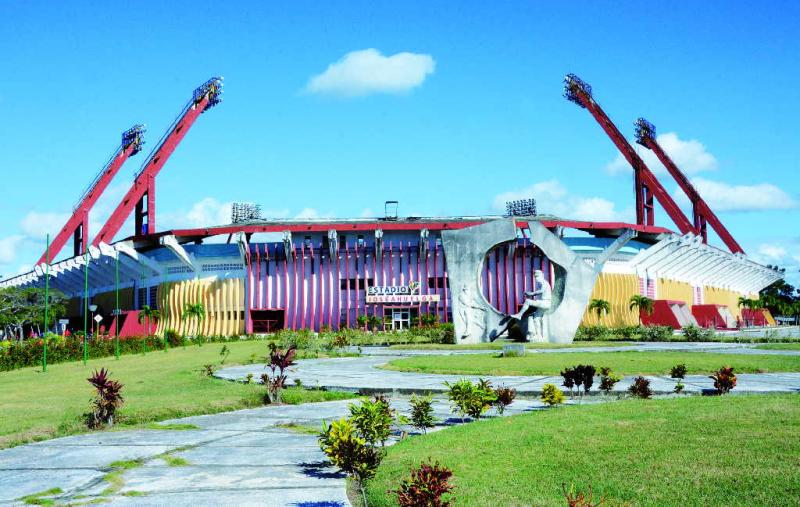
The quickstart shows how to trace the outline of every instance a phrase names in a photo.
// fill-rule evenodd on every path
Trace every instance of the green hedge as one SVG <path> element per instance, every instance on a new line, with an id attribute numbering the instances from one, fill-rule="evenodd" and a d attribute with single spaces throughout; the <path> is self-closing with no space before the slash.
<path id="1" fill-rule="evenodd" d="M 7 371 L 20 368 L 41 365 L 44 338 L 26 340 L 19 342 L 0 342 L 0 371 Z M 83 336 L 72 336 L 68 337 L 52 336 L 48 340 L 47 363 L 52 364 L 82 360 L 83 356 Z M 164 350 L 164 339 L 160 337 L 129 337 L 119 338 L 120 354 L 133 354 L 156 350 Z M 113 356 L 115 352 L 115 338 L 101 338 L 96 340 L 91 338 L 87 344 L 87 354 L 90 359 Z M 186 344 L 210 343 L 215 342 L 228 342 L 257 339 L 253 337 L 238 337 L 211 336 L 199 338 L 186 339 Z M 168 333 L 168 340 L 170 348 L 183 345 L 183 338 L 179 335 L 172 333 Z"/>

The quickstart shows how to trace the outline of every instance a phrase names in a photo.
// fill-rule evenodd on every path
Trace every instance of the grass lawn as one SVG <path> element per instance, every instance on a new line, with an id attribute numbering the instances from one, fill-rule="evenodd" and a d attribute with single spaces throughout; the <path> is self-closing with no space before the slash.
<path id="1" fill-rule="evenodd" d="M 391 447 L 376 477 L 368 484 L 369 506 L 396 505 L 394 498 L 386 494 L 408 475 L 408 468 L 430 458 L 454 470 L 455 506 L 566 506 L 561 490 L 562 483 L 586 492 L 591 485 L 597 499 L 601 495 L 607 499 L 605 505 L 678 505 L 682 506 L 773 505 L 797 505 L 800 494 L 800 395 L 745 395 L 718 397 L 689 397 L 655 400 L 636 400 L 549 409 L 513 417 L 484 420 L 405 440 Z"/>
<path id="2" fill-rule="evenodd" d="M 761 344 L 754 347 L 758 349 L 773 350 L 800 350 L 800 342 L 795 342 L 793 343 L 779 343 Z"/>
<path id="3" fill-rule="evenodd" d="M 441 344 L 413 344 L 393 345 L 389 347 L 390 349 L 403 350 L 502 350 L 504 342 L 493 342 L 491 343 L 486 343 L 459 345 Z M 548 349 L 571 348 L 594 347 L 612 347 L 631 346 L 636 344 L 631 342 L 611 341 L 588 341 L 584 342 L 577 342 L 566 344 L 544 343 L 525 343 L 526 349 Z"/>
<path id="4" fill-rule="evenodd" d="M 172 348 L 168 352 L 156 351 L 147 354 L 122 356 L 117 362 L 114 357 L 92 360 L 85 366 L 80 362 L 65 363 L 48 366 L 47 373 L 42 373 L 40 368 L 28 368 L 0 373 L 0 449 L 25 442 L 86 431 L 81 415 L 89 410 L 93 392 L 86 379 L 96 369 L 103 367 L 109 368 L 112 378 L 122 381 L 125 403 L 118 415 L 115 427 L 127 427 L 176 417 L 225 411 L 261 405 L 264 387 L 260 385 L 246 385 L 203 376 L 199 371 L 204 364 L 213 363 L 219 366 L 223 344 L 206 344 L 202 347 Z M 231 352 L 224 365 L 249 363 L 253 354 L 261 359 L 266 353 L 266 344 L 260 340 L 226 344 Z M 285 393 L 284 400 L 288 403 L 330 400 L 353 396 L 347 393 L 314 391 L 291 388 Z"/>
<path id="5" fill-rule="evenodd" d="M 688 374 L 703 374 L 713 372 L 726 365 L 733 366 L 737 373 L 800 371 L 800 356 L 754 355 L 688 352 L 623 352 L 588 352 L 528 354 L 522 357 L 501 357 L 482 355 L 417 356 L 391 361 L 385 368 L 394 370 L 433 373 L 484 375 L 558 375 L 564 368 L 580 364 L 591 364 L 597 367 L 606 366 L 618 373 L 627 375 L 644 374 L 666 374 L 675 364 L 686 363 Z"/>

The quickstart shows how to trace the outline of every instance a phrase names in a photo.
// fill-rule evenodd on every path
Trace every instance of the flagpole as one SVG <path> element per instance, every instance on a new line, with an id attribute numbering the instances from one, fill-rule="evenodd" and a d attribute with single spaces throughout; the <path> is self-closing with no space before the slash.
<path id="1" fill-rule="evenodd" d="M 84 284 L 84 328 L 83 351 L 83 364 L 86 365 L 88 358 L 87 339 L 88 341 L 88 314 L 89 310 L 88 297 L 88 268 L 89 270 L 88 261 L 88 247 L 84 256 L 85 263 Z"/>

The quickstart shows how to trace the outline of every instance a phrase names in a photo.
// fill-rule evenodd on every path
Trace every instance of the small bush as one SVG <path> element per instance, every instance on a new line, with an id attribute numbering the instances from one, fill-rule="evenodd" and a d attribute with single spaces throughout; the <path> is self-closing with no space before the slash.
<path id="1" fill-rule="evenodd" d="M 596 326 L 579 326 L 579 327 L 574 338 L 575 341 L 605 341 L 613 338 L 612 330 L 605 326 L 598 325 Z"/>
<path id="2" fill-rule="evenodd" d="M 582 386 L 583 390 L 583 394 L 587 394 L 593 384 L 594 376 L 596 371 L 594 366 L 581 364 L 571 368 L 566 368 L 560 373 L 563 379 L 563 386 L 568 388 L 572 392 L 574 388 L 580 395 Z"/>
<path id="3" fill-rule="evenodd" d="M 361 491 L 365 506 L 367 505 L 364 487 L 364 482 L 374 476 L 383 457 L 383 451 L 368 444 L 366 440 L 358 435 L 355 425 L 347 419 L 341 419 L 328 425 L 323 425 L 323 429 L 318 438 L 320 447 L 332 464 L 338 468 L 356 482 Z"/>
<path id="4" fill-rule="evenodd" d="M 676 379 L 684 379 L 687 371 L 687 366 L 683 363 L 675 365 L 671 368 L 670 373 L 670 377 Z"/>
<path id="5" fill-rule="evenodd" d="M 448 389 L 448 397 L 451 403 L 452 412 L 461 414 L 462 422 L 467 415 L 477 420 L 496 400 L 495 394 L 489 383 L 482 379 L 478 383 L 474 384 L 467 379 L 463 379 L 451 384 L 445 381 L 445 385 Z"/>
<path id="6" fill-rule="evenodd" d="M 409 402 L 411 409 L 411 420 L 412 426 L 426 433 L 428 428 L 434 427 L 436 420 L 433 414 L 432 399 L 430 396 L 420 397 L 412 395 Z"/>
<path id="7" fill-rule="evenodd" d="M 696 342 L 709 341 L 713 340 L 715 333 L 713 329 L 709 328 L 702 328 L 691 324 L 682 328 L 684 338 L 689 342 Z"/>
<path id="8" fill-rule="evenodd" d="M 674 387 L 674 392 L 677 394 L 681 394 L 685 387 L 681 380 L 678 380 L 675 386 Z"/>
<path id="9" fill-rule="evenodd" d="M 94 410 L 87 416 L 87 424 L 89 428 L 94 429 L 99 428 L 105 425 L 111 426 L 117 409 L 123 404 L 124 400 L 121 394 L 123 384 L 109 378 L 109 373 L 104 367 L 100 370 L 95 372 L 87 380 L 94 388 L 96 392 L 95 398 L 93 401 Z"/>
<path id="10" fill-rule="evenodd" d="M 730 392 L 737 384 L 737 378 L 733 371 L 733 367 L 727 366 L 721 368 L 710 377 L 714 382 L 714 388 L 717 389 L 718 393 L 722 395 Z"/>
<path id="11" fill-rule="evenodd" d="M 587 494 L 576 490 L 572 484 L 568 490 L 566 485 L 562 483 L 562 490 L 568 507 L 600 507 L 604 504 L 605 500 L 602 496 L 595 502 L 594 500 L 591 486 L 590 486 Z"/>
<path id="12" fill-rule="evenodd" d="M 549 406 L 557 405 L 563 403 L 565 399 L 564 393 L 553 384 L 548 383 L 543 386 L 541 398 L 542 401 Z"/>
<path id="13" fill-rule="evenodd" d="M 202 375 L 209 377 L 213 376 L 217 368 L 215 364 L 204 364 L 200 371 Z"/>
<path id="14" fill-rule="evenodd" d="M 269 367 L 271 371 L 271 375 L 263 374 L 262 379 L 267 387 L 267 401 L 270 403 L 280 403 L 281 399 L 281 391 L 284 389 L 287 376 L 285 370 L 295 364 L 294 359 L 298 350 L 292 345 L 284 351 L 276 347 L 274 343 L 270 343 L 269 346 L 270 353 L 269 358 Z"/>
<path id="15" fill-rule="evenodd" d="M 601 390 L 608 394 L 613 390 L 615 384 L 619 382 L 623 378 L 622 375 L 613 372 L 610 368 L 606 367 L 601 367 L 600 372 L 601 377 L 600 390 Z"/>
<path id="16" fill-rule="evenodd" d="M 444 495 L 448 495 L 455 487 L 448 482 L 452 476 L 452 471 L 438 463 L 431 464 L 429 459 L 428 463 L 421 463 L 418 468 L 412 468 L 410 478 L 404 479 L 399 488 L 388 492 L 396 494 L 399 507 L 450 507 L 450 498 L 445 500 Z"/>
<path id="17" fill-rule="evenodd" d="M 368 444 L 373 445 L 380 443 L 382 447 L 391 434 L 392 425 L 394 421 L 394 415 L 388 400 L 383 397 L 376 397 L 372 400 L 362 400 L 360 404 L 350 404 L 349 408 L 351 415 L 350 420 L 357 430 L 359 434 Z"/>
<path id="18" fill-rule="evenodd" d="M 674 335 L 674 329 L 670 326 L 661 326 L 654 325 L 650 326 L 643 326 L 639 327 L 640 333 L 640 340 L 650 342 L 659 342 L 672 340 Z"/>
<path id="19" fill-rule="evenodd" d="M 252 384 L 254 375 L 252 373 L 248 373 L 245 377 L 245 379 L 244 383 L 247 384 Z"/>
<path id="20" fill-rule="evenodd" d="M 650 388 L 650 381 L 642 376 L 637 376 L 634 380 L 633 384 L 629 388 L 628 390 L 631 395 L 644 399 L 652 397 L 652 392 Z"/>
<path id="21" fill-rule="evenodd" d="M 499 414 L 502 415 L 505 409 L 508 405 L 512 404 L 517 394 L 516 389 L 509 387 L 501 386 L 493 390 L 495 394 L 496 399 L 494 405 L 497 409 Z"/>
<path id="22" fill-rule="evenodd" d="M 186 343 L 185 342 L 184 337 L 174 329 L 167 329 L 164 333 L 165 338 L 170 347 L 176 347 Z"/>
<path id="23" fill-rule="evenodd" d="M 439 319 L 437 314 L 433 313 L 424 313 L 419 315 L 418 320 L 420 326 L 425 327 L 429 327 L 434 326 L 438 323 Z"/>

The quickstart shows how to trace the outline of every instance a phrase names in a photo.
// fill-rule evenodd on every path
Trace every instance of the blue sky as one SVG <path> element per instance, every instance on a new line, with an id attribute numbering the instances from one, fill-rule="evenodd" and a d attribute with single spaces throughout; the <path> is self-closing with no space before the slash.
<path id="1" fill-rule="evenodd" d="M 44 247 L 44 233 L 57 231 L 79 195 L 118 144 L 120 132 L 138 122 L 148 125 L 146 150 L 126 164 L 93 215 L 94 233 L 129 184 L 133 174 L 196 86 L 212 75 L 225 76 L 225 102 L 201 117 L 158 177 L 158 223 L 162 228 L 225 222 L 230 201 L 258 201 L 272 216 L 357 216 L 381 213 L 384 199 L 400 200 L 400 214 L 439 215 L 493 213 L 506 197 L 534 194 L 543 211 L 580 218 L 632 220 L 631 171 L 618 162 L 616 150 L 589 114 L 561 97 L 561 79 L 573 71 L 593 85 L 595 97 L 627 136 L 633 134 L 632 121 L 643 115 L 658 126 L 665 147 L 686 170 L 748 253 L 761 262 L 778 263 L 797 273 L 800 262 L 800 188 L 797 117 L 800 112 L 800 3 L 775 1 L 764 7 L 751 2 L 573 2 L 567 7 L 529 2 L 250 2 L 0 2 L 0 23 L 4 77 L 0 95 L 0 168 L 5 190 L 0 201 L 0 274 L 12 275 L 34 262 Z M 664 174 L 661 179 L 672 193 L 676 187 Z M 673 226 L 662 211 L 656 221 Z"/>

